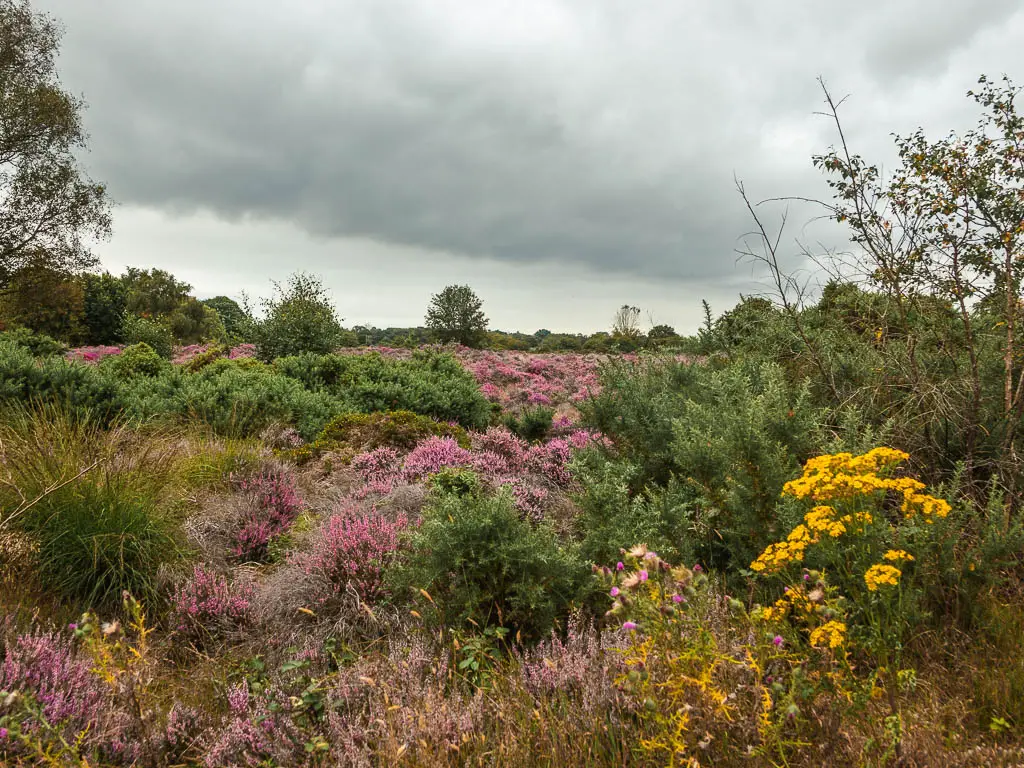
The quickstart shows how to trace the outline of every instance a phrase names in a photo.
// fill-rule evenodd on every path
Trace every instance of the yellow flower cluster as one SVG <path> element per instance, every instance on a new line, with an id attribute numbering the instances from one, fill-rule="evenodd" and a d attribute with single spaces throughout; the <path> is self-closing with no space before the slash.
<path id="1" fill-rule="evenodd" d="M 933 517 L 945 518 L 951 510 L 950 504 L 944 500 L 925 494 L 913 492 L 904 492 L 904 501 L 901 509 L 908 519 L 918 512 L 927 523 L 932 525 Z"/>
<path id="2" fill-rule="evenodd" d="M 883 555 L 883 559 L 895 562 L 900 561 L 913 561 L 915 558 L 904 550 L 889 550 Z"/>
<path id="3" fill-rule="evenodd" d="M 880 476 L 879 472 L 893 468 L 909 458 L 909 454 L 895 449 L 880 447 L 861 455 L 842 453 L 814 457 L 806 462 L 802 476 L 785 484 L 783 494 L 821 502 L 848 499 L 877 492 L 895 492 L 903 496 L 902 511 L 907 518 L 919 513 L 931 524 L 933 517 L 944 517 L 950 512 L 950 505 L 945 501 L 923 493 L 925 485 L 914 478 L 891 478 Z"/>
<path id="4" fill-rule="evenodd" d="M 896 586 L 903 572 L 896 567 L 884 564 L 875 564 L 868 569 L 864 576 L 865 581 L 867 586 L 870 591 L 877 591 L 880 586 L 885 585 Z"/>
<path id="5" fill-rule="evenodd" d="M 758 617 L 764 621 L 781 620 L 787 617 L 791 611 L 812 614 L 817 610 L 816 603 L 824 595 L 820 592 L 814 595 L 808 595 L 802 587 L 791 589 L 771 606 L 759 609 Z"/>
<path id="6" fill-rule="evenodd" d="M 849 515 L 836 519 L 836 510 L 832 507 L 825 505 L 818 505 L 805 515 L 804 522 L 807 528 L 815 533 L 826 534 L 833 538 L 837 538 L 847 531 L 846 523 L 852 522 L 853 518 Z"/>
<path id="7" fill-rule="evenodd" d="M 841 647 L 845 641 L 847 627 L 845 623 L 833 620 L 831 620 L 813 630 L 810 635 L 810 644 L 815 647 L 820 647 L 826 645 L 833 649 Z"/>

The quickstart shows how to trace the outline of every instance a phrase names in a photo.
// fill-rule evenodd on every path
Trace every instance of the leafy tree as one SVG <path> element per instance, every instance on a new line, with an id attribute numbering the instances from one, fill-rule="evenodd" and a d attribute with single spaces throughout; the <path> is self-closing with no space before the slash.
<path id="1" fill-rule="evenodd" d="M 218 296 L 201 301 L 204 305 L 216 311 L 224 327 L 227 337 L 233 341 L 243 341 L 247 339 L 251 330 L 252 318 L 236 301 L 226 296 Z"/>
<path id="2" fill-rule="evenodd" d="M 122 340 L 125 314 L 127 309 L 128 295 L 127 289 L 121 279 L 105 271 L 101 274 L 87 274 L 83 276 L 84 302 L 83 324 L 86 341 L 91 344 L 113 344 Z"/>
<path id="3" fill-rule="evenodd" d="M 175 308 L 167 319 L 168 326 L 178 341 L 187 344 L 195 343 L 215 339 L 223 339 L 226 335 L 224 326 L 215 310 L 194 298 L 190 297 Z"/>
<path id="4" fill-rule="evenodd" d="M 261 301 L 265 316 L 255 324 L 253 333 L 258 355 L 262 360 L 271 361 L 277 358 L 305 353 L 326 354 L 332 352 L 342 344 L 343 332 L 335 308 L 319 278 L 300 272 L 291 275 L 286 286 L 275 283 L 275 296 Z"/>
<path id="5" fill-rule="evenodd" d="M 428 308 L 425 321 L 426 326 L 441 342 L 457 342 L 466 346 L 476 346 L 482 341 L 487 330 L 488 320 L 482 310 L 482 302 L 468 285 L 452 285 L 445 288 L 438 294 L 434 295 Z"/>
<path id="6" fill-rule="evenodd" d="M 104 238 L 110 235 L 109 205 L 104 186 L 89 179 L 75 158 L 75 151 L 87 145 L 80 115 L 85 103 L 61 89 L 54 62 L 61 34 L 55 20 L 33 11 L 27 0 L 0 0 L 0 206 L 0 288 L 4 287 L 18 270 L 42 258 L 48 268 L 67 274 L 91 267 L 97 262 L 86 243 L 90 237 Z"/>
<path id="7" fill-rule="evenodd" d="M 23 266 L 12 275 L 4 292 L 0 295 L 6 316 L 13 324 L 66 341 L 74 342 L 80 338 L 83 329 L 84 297 L 81 284 L 66 272 L 52 268 L 49 259 L 41 257 Z"/>
<path id="8" fill-rule="evenodd" d="M 189 298 L 193 286 L 178 280 L 170 273 L 160 269 L 145 270 L 136 268 L 128 268 L 122 279 L 128 291 L 128 308 L 130 312 L 141 317 L 152 319 L 168 316 Z"/>

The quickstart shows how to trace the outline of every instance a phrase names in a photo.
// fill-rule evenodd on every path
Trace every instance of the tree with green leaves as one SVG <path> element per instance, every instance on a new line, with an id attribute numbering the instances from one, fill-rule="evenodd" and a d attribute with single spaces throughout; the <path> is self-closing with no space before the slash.
<path id="1" fill-rule="evenodd" d="M 488 319 L 482 311 L 482 301 L 468 285 L 453 285 L 445 287 L 439 294 L 433 295 L 426 314 L 425 325 L 439 341 L 446 342 L 455 342 L 471 347 L 479 345 L 485 337 L 488 326 Z"/>
<path id="2" fill-rule="evenodd" d="M 229 340 L 235 342 L 247 340 L 251 329 L 252 319 L 239 303 L 226 296 L 217 296 L 201 301 L 204 305 L 216 311 L 223 325 Z"/>
<path id="3" fill-rule="evenodd" d="M 74 154 L 86 146 L 86 135 L 80 117 L 85 104 L 61 88 L 55 64 L 61 33 L 56 21 L 46 15 L 34 12 L 27 0 L 0 0 L 0 289 L 6 286 L 20 269 L 43 258 L 46 267 L 67 274 L 94 267 L 96 259 L 88 247 L 90 239 L 110 236 L 110 205 L 104 187 L 88 178 Z"/>
<path id="4" fill-rule="evenodd" d="M 121 279 L 107 272 L 100 274 L 87 274 L 83 276 L 82 281 L 84 292 L 84 307 L 83 324 L 85 328 L 86 341 L 90 344 L 115 344 L 122 340 L 124 322 L 128 299 L 127 289 Z"/>
<path id="5" fill-rule="evenodd" d="M 254 323 L 253 334 L 259 358 L 268 362 L 280 357 L 306 353 L 329 354 L 342 345 L 344 334 L 334 305 L 318 277 L 297 271 L 284 285 L 274 282 L 275 295 L 260 302 L 265 315 Z"/>
<path id="6" fill-rule="evenodd" d="M 156 319 L 168 317 L 182 304 L 187 301 L 192 290 L 192 285 L 178 279 L 167 271 L 156 268 L 150 269 L 140 269 L 129 266 L 122 278 L 128 292 L 128 308 L 131 313 L 149 319 Z"/>

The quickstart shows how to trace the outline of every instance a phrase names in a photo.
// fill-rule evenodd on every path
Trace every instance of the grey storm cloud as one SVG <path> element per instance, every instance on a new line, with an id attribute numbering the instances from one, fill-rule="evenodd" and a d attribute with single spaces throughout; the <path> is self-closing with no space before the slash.
<path id="1" fill-rule="evenodd" d="M 959 100 L 980 72 L 958 72 L 951 91 L 936 86 L 959 52 L 989 30 L 1022 20 L 1017 0 L 963 3 L 875 0 L 855 4 L 785 0 L 776 3 L 589 0 L 319 0 L 41 0 L 35 4 L 60 19 L 67 30 L 60 64 L 66 85 L 86 96 L 92 150 L 86 164 L 122 203 L 181 213 L 205 210 L 231 221 L 251 217 L 291 222 L 319 237 L 354 236 L 511 262 L 569 262 L 652 277 L 714 279 L 734 271 L 737 236 L 750 227 L 732 183 L 735 172 L 758 194 L 827 194 L 809 158 L 832 142 L 827 122 L 810 114 L 822 106 L 816 75 L 855 95 L 853 128 L 883 147 L 903 96 L 934 88 L 933 102 Z M 1018 51 L 1000 70 L 1021 71 L 1024 55 Z"/>

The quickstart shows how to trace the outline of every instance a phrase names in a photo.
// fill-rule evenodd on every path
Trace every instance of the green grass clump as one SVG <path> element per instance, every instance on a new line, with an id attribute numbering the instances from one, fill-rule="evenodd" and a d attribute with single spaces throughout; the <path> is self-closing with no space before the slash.
<path id="1" fill-rule="evenodd" d="M 0 477 L 0 526 L 28 538 L 32 545 L 32 559 L 42 585 L 64 598 L 79 602 L 85 607 L 109 607 L 119 605 L 124 589 L 145 600 L 155 596 L 158 568 L 177 557 L 172 500 L 176 497 L 176 445 L 171 435 L 137 433 L 117 424 L 110 430 L 55 405 L 7 410 L 0 432 L 0 459 L 4 468 Z"/>

